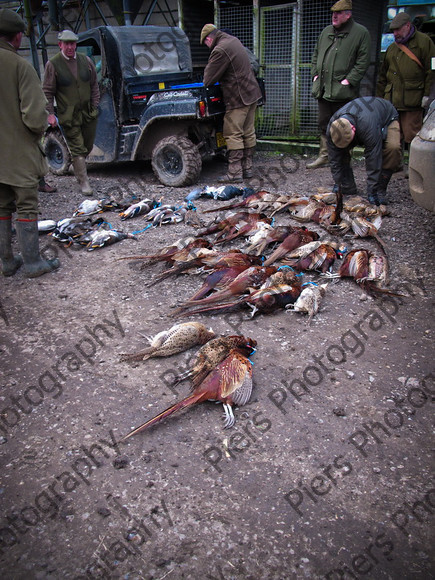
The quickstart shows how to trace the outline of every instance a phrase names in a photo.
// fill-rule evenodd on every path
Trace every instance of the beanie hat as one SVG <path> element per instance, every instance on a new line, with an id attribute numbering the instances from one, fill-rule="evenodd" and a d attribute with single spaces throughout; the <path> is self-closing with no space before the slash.
<path id="1" fill-rule="evenodd" d="M 218 29 L 212 24 L 205 24 L 201 31 L 200 38 L 200 44 L 203 44 L 205 39 L 209 34 Z"/>
<path id="2" fill-rule="evenodd" d="M 12 35 L 26 30 L 26 25 L 22 18 L 18 14 L 12 10 L 3 7 L 0 11 L 0 34 L 5 35 Z"/>
<path id="3" fill-rule="evenodd" d="M 352 141 L 354 137 L 353 127 L 349 120 L 342 117 L 340 117 L 331 123 L 329 132 L 330 132 L 331 139 L 336 147 L 340 148 L 344 148 L 348 146 Z"/>

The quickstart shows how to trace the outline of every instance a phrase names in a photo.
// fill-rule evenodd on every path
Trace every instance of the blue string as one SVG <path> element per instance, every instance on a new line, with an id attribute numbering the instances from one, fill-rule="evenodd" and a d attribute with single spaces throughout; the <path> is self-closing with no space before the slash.
<path id="1" fill-rule="evenodd" d="M 136 235 L 144 232 L 150 228 L 151 226 L 152 228 L 152 224 L 147 225 L 144 229 L 137 231 L 132 232 L 132 235 Z"/>
<path id="2" fill-rule="evenodd" d="M 285 268 L 289 268 L 290 270 L 294 271 L 294 270 L 291 266 L 287 265 L 283 265 L 279 267 L 278 270 L 279 271 Z"/>
<path id="3" fill-rule="evenodd" d="M 318 284 L 314 282 L 310 281 L 311 282 L 307 282 L 301 285 L 304 286 L 311 285 L 318 286 Z"/>

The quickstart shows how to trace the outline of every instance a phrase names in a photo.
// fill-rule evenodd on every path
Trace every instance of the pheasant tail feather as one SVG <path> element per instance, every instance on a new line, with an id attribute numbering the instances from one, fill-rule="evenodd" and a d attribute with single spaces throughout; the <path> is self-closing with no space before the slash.
<path id="1" fill-rule="evenodd" d="M 159 422 L 165 418 L 173 414 L 178 411 L 195 404 L 203 397 L 203 393 L 197 393 L 189 396 L 173 405 L 162 412 L 153 418 L 149 420 L 133 430 L 125 436 L 119 441 L 123 442 L 134 435 Z"/>

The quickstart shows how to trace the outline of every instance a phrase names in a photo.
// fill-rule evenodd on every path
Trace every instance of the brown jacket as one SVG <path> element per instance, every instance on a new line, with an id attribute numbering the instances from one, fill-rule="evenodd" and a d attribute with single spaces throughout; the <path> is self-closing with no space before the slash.
<path id="1" fill-rule="evenodd" d="M 19 56 L 14 48 L 3 39 L 0 39 L 0 68 L 1 72 L 0 93 L 0 124 L 1 128 L 0 137 L 1 160 L 0 165 L 0 183 L 25 188 L 31 188 L 36 186 L 40 177 L 46 173 L 47 166 L 39 145 L 43 133 L 48 125 L 46 108 L 47 102 L 41 88 L 40 81 L 34 68 L 23 57 Z"/>
<path id="2" fill-rule="evenodd" d="M 245 48 L 241 42 L 235 37 L 227 34 L 221 31 L 217 31 L 212 45 L 209 60 L 204 72 L 204 86 L 210 86 L 218 82 L 221 86 L 225 105 L 227 110 L 235 109 L 254 104 L 261 98 L 261 92 L 251 66 L 250 61 Z"/>

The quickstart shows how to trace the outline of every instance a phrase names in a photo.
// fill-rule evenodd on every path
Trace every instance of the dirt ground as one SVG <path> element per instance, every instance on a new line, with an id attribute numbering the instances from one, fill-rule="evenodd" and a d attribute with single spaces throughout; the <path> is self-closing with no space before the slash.
<path id="1" fill-rule="evenodd" d="M 391 215 L 384 219 L 379 233 L 388 245 L 392 286 L 406 296 L 369 299 L 351 279 L 330 283 L 320 312 L 309 325 L 304 315 L 285 311 L 250 318 L 248 311 L 191 317 L 212 327 L 217 335 L 246 334 L 259 342 L 253 360 L 254 391 L 250 403 L 235 411 L 237 422 L 231 430 L 223 430 L 221 405 L 208 402 L 178 414 L 121 444 L 117 441 L 133 428 L 188 394 L 188 382 L 172 387 L 169 379 L 185 367 L 194 350 L 168 358 L 157 358 L 138 363 L 119 362 L 119 354 L 144 348 L 147 337 L 170 327 L 177 321 L 170 317 L 172 308 L 199 288 L 203 275 L 183 275 L 150 287 L 151 278 L 164 269 L 159 264 L 141 270 L 139 262 L 117 261 L 119 257 L 152 253 L 197 230 L 186 223 L 153 228 L 114 245 L 91 252 L 79 247 L 67 248 L 41 234 L 43 254 L 58 254 L 62 267 L 55 273 L 28 281 L 20 270 L 14 277 L 1 280 L 0 322 L 2 333 L 0 419 L 1 481 L 0 568 L 3 579 L 87 578 L 160 579 L 282 579 L 320 578 L 435 579 L 433 520 L 435 501 L 432 452 L 434 247 L 432 239 L 433 215 L 413 204 L 403 173 L 394 175 L 389 192 Z M 89 175 L 97 196 L 118 199 L 128 193 L 178 204 L 194 187 L 171 189 L 159 185 L 148 164 L 93 169 Z M 261 152 L 256 159 L 256 178 L 250 186 L 289 193 L 315 193 L 317 188 L 333 185 L 329 169 L 305 170 L 306 159 Z M 41 219 L 69 218 L 83 199 L 72 176 L 48 178 L 59 187 L 56 194 L 41 194 Z M 213 185 L 224 168 L 222 160 L 206 163 L 198 185 Z M 121 222 L 116 212 L 106 212 L 103 218 L 131 233 L 146 226 L 142 217 Z M 198 199 L 196 217 L 207 224 L 216 214 L 202 215 L 202 210 L 222 203 Z M 356 181 L 363 193 L 365 181 L 364 164 L 355 162 Z M 348 247 L 377 248 L 372 240 L 347 239 Z M 287 212 L 277 216 L 277 223 L 296 225 Z M 247 248 L 242 241 L 233 247 Z"/>

